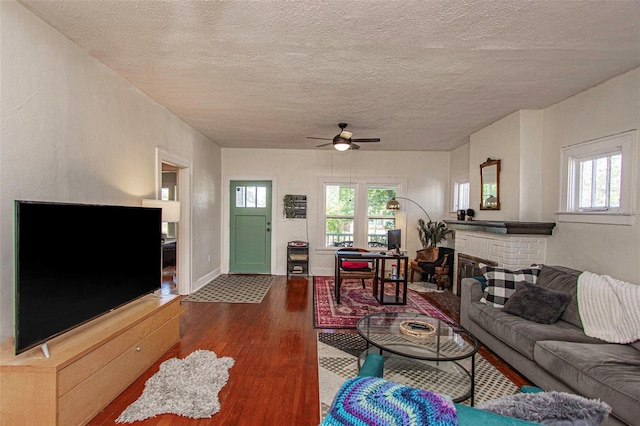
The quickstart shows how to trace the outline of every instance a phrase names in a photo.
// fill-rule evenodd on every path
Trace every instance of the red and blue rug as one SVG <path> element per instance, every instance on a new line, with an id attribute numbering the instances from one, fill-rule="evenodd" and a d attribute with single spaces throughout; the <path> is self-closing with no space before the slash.
<path id="1" fill-rule="evenodd" d="M 428 302 L 412 289 L 407 290 L 407 305 L 381 305 L 373 296 L 371 280 L 366 280 L 365 290 L 362 286 L 361 281 L 356 279 L 352 280 L 345 279 L 341 286 L 341 304 L 336 303 L 334 293 L 334 277 L 314 277 L 314 327 L 328 329 L 355 328 L 357 321 L 367 315 L 379 312 L 407 312 L 427 315 L 453 322 L 450 318 Z"/>

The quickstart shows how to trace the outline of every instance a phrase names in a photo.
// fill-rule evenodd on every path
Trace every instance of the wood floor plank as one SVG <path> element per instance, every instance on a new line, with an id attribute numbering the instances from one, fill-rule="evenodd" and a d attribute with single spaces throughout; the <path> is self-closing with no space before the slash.
<path id="1" fill-rule="evenodd" d="M 313 286 L 311 278 L 277 276 L 261 304 L 244 304 L 184 302 L 185 314 L 181 323 L 182 341 L 175 346 L 88 424 L 93 425 L 112 425 L 121 412 L 141 395 L 146 380 L 158 371 L 160 363 L 173 357 L 183 358 L 196 349 L 212 350 L 220 357 L 228 356 L 235 359 L 235 365 L 231 368 L 229 381 L 219 394 L 222 409 L 210 419 L 194 420 L 169 414 L 135 423 L 141 425 L 232 425 L 236 426 L 307 425 L 319 425 L 317 333 L 333 330 L 313 329 Z M 507 365 L 497 359 L 508 372 L 514 373 Z M 335 330 L 341 332 L 356 332 L 352 330 Z"/>

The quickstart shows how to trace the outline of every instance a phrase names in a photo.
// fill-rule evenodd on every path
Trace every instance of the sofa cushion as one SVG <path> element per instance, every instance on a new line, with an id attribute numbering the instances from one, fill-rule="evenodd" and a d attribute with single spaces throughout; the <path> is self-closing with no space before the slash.
<path id="1" fill-rule="evenodd" d="M 560 317 L 560 319 L 582 329 L 582 324 L 579 316 L 577 302 L 577 282 L 579 275 L 583 272 L 560 266 L 556 266 L 542 265 L 536 284 L 542 287 L 565 292 L 571 294 L 571 300 Z"/>
<path id="2" fill-rule="evenodd" d="M 516 290 L 506 303 L 503 311 L 538 323 L 549 324 L 555 323 L 560 317 L 571 299 L 571 295 L 568 293 L 547 288 L 527 283 L 524 281 L 516 284 Z"/>
<path id="3" fill-rule="evenodd" d="M 470 319 L 502 341 L 531 360 L 535 359 L 533 353 L 536 342 L 544 340 L 559 340 L 590 343 L 606 343 L 601 340 L 586 336 L 582 330 L 564 321 L 559 321 L 553 324 L 539 324 L 505 312 L 500 308 L 496 308 L 480 302 L 473 302 L 469 308 L 469 315 Z"/>
<path id="4" fill-rule="evenodd" d="M 539 341 L 534 350 L 534 358 L 538 365 L 571 388 L 589 398 L 599 398 L 613 407 L 613 415 L 631 424 L 636 424 L 638 420 L 638 406 L 640 406 L 640 353 L 630 345 L 610 344 L 583 344 L 572 342 L 550 341 Z"/>
<path id="5" fill-rule="evenodd" d="M 480 263 L 479 266 L 487 280 L 487 287 L 485 288 L 483 297 L 480 301 L 495 307 L 503 307 L 507 300 L 515 291 L 515 286 L 517 282 L 525 281 L 535 285 L 540 268 L 534 267 L 515 271 L 502 268 L 495 267 Z"/>

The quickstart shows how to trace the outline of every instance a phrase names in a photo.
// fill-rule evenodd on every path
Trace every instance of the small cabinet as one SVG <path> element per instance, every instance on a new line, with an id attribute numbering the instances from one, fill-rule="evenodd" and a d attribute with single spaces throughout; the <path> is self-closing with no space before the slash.
<path id="1" fill-rule="evenodd" d="M 309 247 L 308 242 L 300 241 L 292 241 L 288 243 L 287 250 L 287 276 L 292 275 L 308 275 L 309 251 Z"/>

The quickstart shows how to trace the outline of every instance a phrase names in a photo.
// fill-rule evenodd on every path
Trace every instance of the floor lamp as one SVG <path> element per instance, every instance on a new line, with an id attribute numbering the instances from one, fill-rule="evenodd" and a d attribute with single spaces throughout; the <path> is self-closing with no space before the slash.
<path id="1" fill-rule="evenodd" d="M 397 199 L 401 199 L 406 200 L 411 202 L 421 209 L 427 217 L 429 219 L 429 223 L 433 222 L 429 215 L 423 207 L 422 207 L 416 202 L 408 198 L 402 197 L 393 197 L 392 199 L 387 202 L 386 207 L 387 210 L 392 210 L 399 211 L 400 209 L 400 204 L 397 200 Z"/>

